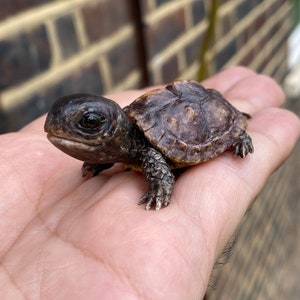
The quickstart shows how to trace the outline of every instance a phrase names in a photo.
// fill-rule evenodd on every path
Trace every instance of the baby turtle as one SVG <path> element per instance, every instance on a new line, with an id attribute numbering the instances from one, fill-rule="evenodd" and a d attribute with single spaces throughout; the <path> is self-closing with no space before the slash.
<path id="1" fill-rule="evenodd" d="M 123 109 L 115 102 L 104 97 L 86 94 L 77 94 L 64 97 L 57 100 L 48 114 L 45 124 L 45 130 L 48 134 L 48 139 L 58 148 L 69 155 L 83 161 L 82 173 L 84 177 L 89 173 L 95 176 L 115 163 L 123 163 L 133 169 L 143 171 L 149 184 L 148 191 L 141 199 L 139 203 L 146 203 L 147 211 L 153 207 L 157 210 L 169 204 L 174 185 L 174 176 L 171 169 L 180 168 L 200 163 L 215 157 L 228 149 L 233 149 L 235 155 L 243 158 L 254 151 L 250 136 L 246 133 L 247 121 L 251 116 L 240 112 L 234 107 L 215 90 L 205 88 L 200 84 L 194 81 L 183 80 L 172 83 L 161 89 L 156 89 L 141 96 Z"/>

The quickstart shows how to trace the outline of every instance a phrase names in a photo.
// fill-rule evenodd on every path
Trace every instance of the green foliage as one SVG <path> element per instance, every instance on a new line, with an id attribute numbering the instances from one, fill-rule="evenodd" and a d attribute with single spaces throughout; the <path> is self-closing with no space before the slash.
<path id="1" fill-rule="evenodd" d="M 217 20 L 217 14 L 219 5 L 219 1 L 217 0 L 212 0 L 211 3 L 210 11 L 207 20 L 208 24 L 206 32 L 204 37 L 203 42 L 200 48 L 199 61 L 199 67 L 197 79 L 198 81 L 202 81 L 210 75 L 209 72 L 209 65 L 210 61 L 207 60 L 207 55 L 206 55 L 211 45 L 214 40 L 215 35 L 215 31 Z"/>
<path id="2" fill-rule="evenodd" d="M 300 0 L 292 0 L 293 4 L 292 14 L 294 26 L 296 26 L 300 21 Z"/>

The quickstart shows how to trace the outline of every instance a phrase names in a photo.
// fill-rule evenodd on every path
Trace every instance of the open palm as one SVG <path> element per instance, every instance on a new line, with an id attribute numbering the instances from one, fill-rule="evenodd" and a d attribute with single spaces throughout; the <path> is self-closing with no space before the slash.
<path id="1" fill-rule="evenodd" d="M 205 86 L 217 89 L 240 110 L 252 114 L 249 126 L 249 133 L 253 139 L 255 153 L 242 160 L 228 152 L 208 162 L 187 169 L 177 180 L 170 206 L 159 211 L 145 211 L 143 206 L 136 205 L 148 186 L 142 174 L 125 171 L 118 165 L 89 180 L 82 179 L 80 171 L 81 163 L 56 149 L 48 142 L 43 131 L 44 118 L 38 119 L 17 133 L 0 136 L 0 252 L 1 266 L 0 281 L 1 299 L 199 299 L 204 295 L 212 267 L 216 258 L 237 226 L 251 202 L 260 191 L 269 175 L 280 165 L 289 154 L 298 138 L 300 127 L 298 118 L 291 113 L 276 107 L 283 103 L 284 97 L 279 87 L 270 79 L 243 68 L 232 68 L 218 74 L 204 82 Z M 123 105 L 128 104 L 144 91 L 131 91 L 110 96 Z"/>

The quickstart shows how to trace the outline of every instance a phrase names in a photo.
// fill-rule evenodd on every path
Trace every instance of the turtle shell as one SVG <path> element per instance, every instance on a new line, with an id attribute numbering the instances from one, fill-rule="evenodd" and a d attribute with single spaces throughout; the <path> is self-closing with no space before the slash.
<path id="1" fill-rule="evenodd" d="M 138 98 L 128 106 L 124 108 L 125 113 L 138 127 L 152 146 L 162 153 L 178 167 L 190 165 L 205 161 L 216 156 L 235 145 L 245 131 L 247 126 L 247 115 L 240 112 L 234 107 L 218 92 L 212 89 L 207 89 L 197 82 L 184 80 L 175 82 L 167 86 L 163 89 L 157 89 L 149 92 Z"/>

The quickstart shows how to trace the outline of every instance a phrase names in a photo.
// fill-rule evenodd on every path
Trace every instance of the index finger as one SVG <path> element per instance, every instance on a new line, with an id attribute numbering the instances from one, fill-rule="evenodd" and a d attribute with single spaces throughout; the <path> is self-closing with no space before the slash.
<path id="1" fill-rule="evenodd" d="M 252 114 L 264 108 L 272 106 L 279 106 L 283 104 L 285 99 L 285 95 L 279 85 L 271 78 L 267 76 L 258 74 L 251 70 L 244 67 L 232 67 L 221 72 L 204 81 L 203 84 L 208 88 L 213 88 L 222 93 L 224 97 L 240 110 L 247 113 Z"/>
<path id="2" fill-rule="evenodd" d="M 222 93 L 226 92 L 238 83 L 246 79 L 257 75 L 254 71 L 245 67 L 240 66 L 237 66 L 226 69 L 225 69 L 209 78 L 205 79 L 202 83 L 206 88 L 212 88 L 217 90 Z"/>

